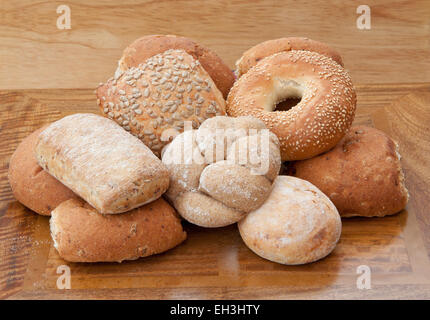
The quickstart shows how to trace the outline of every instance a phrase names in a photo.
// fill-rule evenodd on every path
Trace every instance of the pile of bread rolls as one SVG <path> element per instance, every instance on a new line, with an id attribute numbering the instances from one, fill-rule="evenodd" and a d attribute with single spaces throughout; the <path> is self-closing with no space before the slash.
<path id="1" fill-rule="evenodd" d="M 180 244 L 187 238 L 180 219 L 203 227 L 214 228 L 236 223 L 244 243 L 260 257 L 283 264 L 301 264 L 313 262 L 327 256 L 335 247 L 341 235 L 341 217 L 391 215 L 403 209 L 408 199 L 397 144 L 381 131 L 363 126 L 351 127 L 356 108 L 356 94 L 348 73 L 344 68 L 340 54 L 325 44 L 305 38 L 283 38 L 264 42 L 246 51 L 236 63 L 235 75 L 214 52 L 187 38 L 170 35 L 152 35 L 138 39 L 125 49 L 114 75 L 95 90 L 100 114 L 76 114 L 65 117 L 36 131 L 21 142 L 10 160 L 9 179 L 14 196 L 25 206 L 42 215 L 50 216 L 50 229 L 54 245 L 62 259 L 74 262 L 103 262 L 131 260 L 163 252 Z M 294 105 L 287 105 L 292 98 L 299 102 Z"/>

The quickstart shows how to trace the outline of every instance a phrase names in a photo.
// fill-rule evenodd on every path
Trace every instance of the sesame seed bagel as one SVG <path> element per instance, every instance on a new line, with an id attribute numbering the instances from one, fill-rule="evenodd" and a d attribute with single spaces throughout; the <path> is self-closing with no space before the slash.
<path id="1" fill-rule="evenodd" d="M 261 60 L 266 57 L 279 52 L 287 52 L 293 50 L 302 50 L 320 53 L 332 59 L 342 66 L 343 64 L 340 54 L 335 50 L 324 43 L 307 38 L 301 37 L 288 37 L 284 38 L 270 40 L 260 43 L 244 52 L 241 58 L 236 63 L 236 75 L 239 77 L 244 74 Z"/>
<path id="2" fill-rule="evenodd" d="M 188 130 L 176 137 L 164 150 L 162 160 L 170 172 L 170 186 L 165 194 L 183 218 L 194 224 L 205 227 L 221 227 L 237 222 L 249 212 L 260 207 L 270 194 L 273 180 L 277 177 L 280 169 L 280 157 L 278 140 L 275 135 L 268 130 L 262 121 L 251 117 L 245 117 L 233 118 L 220 116 L 206 120 L 198 130 Z"/>
<path id="3" fill-rule="evenodd" d="M 326 151 L 335 146 L 351 125 L 355 114 L 356 102 L 356 94 L 350 77 L 346 70 L 331 59 L 316 52 L 302 51 L 291 51 L 278 53 L 263 59 L 236 82 L 229 94 L 226 108 L 228 115 L 235 117 L 249 115 L 262 120 L 270 130 L 276 134 L 280 143 L 282 161 L 307 159 Z M 278 103 L 292 97 L 301 98 L 299 103 L 287 111 L 279 111 L 275 110 Z"/>
<path id="4" fill-rule="evenodd" d="M 143 141 L 156 155 L 160 156 L 162 148 L 184 129 L 184 121 L 190 121 L 193 128 L 197 128 L 205 119 L 218 115 L 225 115 L 225 100 L 211 78 L 199 62 L 183 50 L 168 50 L 150 58 L 136 67 L 132 67 L 123 72 L 117 72 L 114 77 L 108 80 L 106 84 L 102 85 L 97 88 L 98 103 L 103 115 L 115 121 L 128 131 Z"/>
<path id="5" fill-rule="evenodd" d="M 234 75 L 230 68 L 224 63 L 218 55 L 209 49 L 199 44 L 188 38 L 171 35 L 148 35 L 136 40 L 124 50 L 123 55 L 118 63 L 118 69 L 124 71 L 131 67 L 135 67 L 142 63 L 150 57 L 170 49 L 178 49 L 183 50 L 190 54 L 194 59 L 199 61 L 203 67 L 208 73 L 215 83 L 217 87 L 223 94 L 225 99 L 235 80 Z"/>

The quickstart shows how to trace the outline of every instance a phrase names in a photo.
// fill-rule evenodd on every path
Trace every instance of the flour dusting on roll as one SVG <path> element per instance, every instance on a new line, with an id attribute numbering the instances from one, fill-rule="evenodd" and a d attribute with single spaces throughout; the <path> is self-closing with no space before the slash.
<path id="1" fill-rule="evenodd" d="M 284 176 L 278 176 L 275 181 L 273 190 L 268 198 L 260 208 L 250 213 L 237 224 L 242 238 L 247 246 L 258 255 L 266 259 L 282 264 L 293 265 L 309 263 L 324 258 L 333 251 L 340 237 L 341 231 L 341 221 L 338 211 L 331 201 L 317 188 L 309 182 L 294 177 Z"/>
<path id="2" fill-rule="evenodd" d="M 169 178 L 167 169 L 161 162 L 141 141 L 124 130 L 112 120 L 93 114 L 75 114 L 63 118 L 51 124 L 39 135 L 35 150 L 36 157 L 39 165 L 99 211 L 100 213 L 111 214 L 125 212 L 157 199 L 167 190 L 169 183 Z"/>
<path id="3" fill-rule="evenodd" d="M 162 161 L 168 167 L 170 174 L 170 185 L 166 195 L 173 204 L 183 218 L 192 223 L 205 227 L 221 227 L 237 222 L 249 212 L 260 207 L 270 194 L 273 181 L 280 171 L 280 161 L 279 144 L 276 136 L 269 132 L 262 121 L 251 117 L 244 117 L 232 118 L 220 116 L 206 120 L 199 129 L 186 131 L 175 138 L 166 148 L 163 154 Z M 253 160 L 249 155 L 257 156 Z M 238 154 L 245 155 L 239 158 Z"/>

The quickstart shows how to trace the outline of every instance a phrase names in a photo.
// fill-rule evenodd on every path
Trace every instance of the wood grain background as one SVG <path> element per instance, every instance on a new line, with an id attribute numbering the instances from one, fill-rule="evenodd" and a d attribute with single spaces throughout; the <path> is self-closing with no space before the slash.
<path id="1" fill-rule="evenodd" d="M 23 299 L 117 298 L 154 299 L 182 298 L 279 299 L 291 298 L 312 299 L 346 298 L 351 299 L 430 298 L 430 0 L 327 1 L 225 0 L 199 1 L 184 0 L 120 1 L 39 1 L 19 0 L 0 3 L 0 298 Z M 242 242 L 235 226 L 210 231 L 187 224 L 188 239 L 184 244 L 164 254 L 121 264 L 70 264 L 73 276 L 72 290 L 56 290 L 56 267 L 65 263 L 52 246 L 47 218 L 38 216 L 18 203 L 12 196 L 7 177 L 9 159 L 19 142 L 38 127 L 75 112 L 98 112 L 93 91 L 94 87 L 112 75 L 123 49 L 139 36 L 154 34 L 175 34 L 190 37 L 214 50 L 232 67 L 243 51 L 264 40 L 287 36 L 304 36 L 326 42 L 339 50 L 356 86 L 358 97 L 356 123 L 377 127 L 399 141 L 402 161 L 411 198 L 406 209 L 394 216 L 378 219 L 344 219 L 342 237 L 334 252 L 326 259 L 300 267 L 282 266 L 260 258 L 251 252 Z M 372 268 L 372 290 L 358 290 L 356 286 L 356 266 L 366 264 Z M 357 30 L 357 6 L 367 4 L 371 7 L 372 30 Z M 71 7 L 71 30 L 58 30 L 56 9 L 61 3 Z"/>
<path id="2" fill-rule="evenodd" d="M 207 229 L 184 223 L 189 237 L 183 244 L 165 253 L 129 262 L 89 264 L 69 263 L 61 259 L 52 244 L 49 229 L 49 219 L 33 213 L 14 199 L 7 180 L 8 160 L 19 142 L 38 127 L 75 112 L 98 112 L 92 89 L 58 89 L 0 90 L 0 235 L 0 298 L 23 299 L 175 299 L 313 299 L 391 299 L 395 298 L 430 299 L 430 221 L 429 217 L 430 199 L 430 136 L 427 129 L 430 118 L 430 83 L 417 84 L 357 85 L 358 103 L 355 123 L 376 127 L 386 132 L 399 142 L 406 182 L 411 198 L 405 210 L 395 215 L 382 218 L 357 218 L 343 219 L 342 236 L 335 250 L 326 258 L 311 264 L 300 266 L 284 266 L 260 258 L 245 246 L 235 225 L 223 228 Z M 55 285 L 58 278 L 57 267 L 66 264 L 72 269 L 72 290 L 58 290 Z M 365 264 L 372 270 L 372 290 L 358 290 L 356 267 Z"/>
<path id="3" fill-rule="evenodd" d="M 169 1 L 165 0 L 155 1 L 115 1 L 111 0 L 97 1 L 78 0 L 44 1 L 19 0 L 15 1 L 1 1 L 0 16 L 0 89 L 37 88 L 92 88 L 112 75 L 123 49 L 136 38 L 148 34 L 175 34 L 190 37 L 214 50 L 233 68 L 236 61 L 244 50 L 264 40 L 287 36 L 305 36 L 328 43 L 339 50 L 356 83 L 405 83 L 430 81 L 430 0 L 325 1 L 231 0 L 194 1 L 190 0 Z M 371 9 L 371 30 L 358 30 L 356 26 L 357 15 L 356 10 L 360 4 L 368 4 Z M 56 8 L 61 4 L 67 4 L 71 9 L 71 30 L 59 30 L 56 26 L 57 17 Z"/>

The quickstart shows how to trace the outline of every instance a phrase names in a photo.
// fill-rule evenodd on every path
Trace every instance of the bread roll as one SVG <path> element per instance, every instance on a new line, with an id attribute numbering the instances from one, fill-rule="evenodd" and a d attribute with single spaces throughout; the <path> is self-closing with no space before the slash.
<path id="1" fill-rule="evenodd" d="M 132 67 L 136 67 L 152 56 L 159 54 L 171 49 L 178 50 L 183 50 L 200 62 L 203 67 L 213 80 L 218 88 L 223 94 L 224 98 L 226 98 L 230 89 L 234 82 L 235 78 L 232 71 L 222 60 L 218 55 L 211 50 L 201 45 L 190 39 L 173 35 L 147 35 L 136 40 L 125 49 L 121 58 L 118 63 L 118 71 L 124 71 Z"/>
<path id="2" fill-rule="evenodd" d="M 97 88 L 98 104 L 104 116 L 114 120 L 125 129 L 143 141 L 156 155 L 160 156 L 161 149 L 177 135 L 184 130 L 184 121 L 190 121 L 190 127 L 196 129 L 205 119 L 219 115 L 225 115 L 225 102 L 223 97 L 208 74 L 198 61 L 182 50 L 169 50 L 147 59 L 137 66 L 118 73 L 105 84 Z"/>
<path id="3" fill-rule="evenodd" d="M 264 58 L 280 52 L 286 52 L 296 50 L 316 52 L 330 58 L 340 65 L 343 66 L 342 58 L 338 52 L 324 43 L 307 38 L 301 37 L 288 37 L 286 38 L 282 38 L 265 41 L 256 45 L 244 52 L 241 58 L 236 61 L 236 69 L 235 73 L 239 77 L 247 72 L 261 60 Z"/>
<path id="4" fill-rule="evenodd" d="M 101 213 L 118 213 L 125 212 L 157 199 L 167 190 L 169 182 L 169 175 L 167 169 L 155 155 L 138 139 L 125 131 L 113 121 L 93 114 L 74 114 L 57 121 L 46 128 L 39 136 L 35 151 L 39 165 L 89 203 Z"/>
<path id="5" fill-rule="evenodd" d="M 383 132 L 374 128 L 363 126 L 353 126 L 341 141 L 331 150 L 314 158 L 306 160 L 293 162 L 288 167 L 287 173 L 309 181 L 323 191 L 335 204 L 342 217 L 362 216 L 369 217 L 375 216 L 380 217 L 396 213 L 405 208 L 408 200 L 408 192 L 405 185 L 405 180 L 400 161 L 397 144 Z"/>
<path id="6" fill-rule="evenodd" d="M 228 115 L 233 117 L 242 116 L 252 116 L 261 120 L 279 138 L 282 161 L 301 160 L 311 158 L 329 150 L 337 144 L 351 126 L 354 119 L 356 108 L 356 92 L 348 72 L 333 60 L 316 52 L 294 50 L 287 52 L 282 52 L 271 55 L 261 60 L 237 81 L 231 89 L 227 100 L 226 109 Z M 290 98 L 300 98 L 299 103 L 284 111 L 277 110 L 278 104 Z"/>
<path id="7" fill-rule="evenodd" d="M 39 135 L 43 128 L 40 128 L 28 136 L 20 143 L 10 159 L 8 174 L 9 181 L 14 197 L 25 206 L 39 214 L 43 215 L 50 216 L 52 210 L 65 200 L 72 199 L 79 199 L 79 197 L 68 188 L 44 170 L 38 164 L 34 153 L 34 149 Z"/>
<path id="8" fill-rule="evenodd" d="M 237 224 L 242 238 L 246 245 L 258 255 L 266 259 L 282 264 L 293 265 L 309 263 L 324 258 L 335 248 L 341 233 L 341 221 L 338 211 L 331 201 L 318 189 L 309 182 L 294 177 L 284 176 L 278 176 L 275 181 L 273 189 L 269 197 L 260 208 L 250 213 Z"/>
<path id="9" fill-rule="evenodd" d="M 268 197 L 272 188 L 272 182 L 279 173 L 280 165 L 279 143 L 275 135 L 269 132 L 262 121 L 251 117 L 244 117 L 232 118 L 219 116 L 206 120 L 199 129 L 186 131 L 175 138 L 171 144 L 167 145 L 162 156 L 162 160 L 168 168 L 170 173 L 170 187 L 166 193 L 167 197 L 173 204 L 183 218 L 192 223 L 205 227 L 222 227 L 236 222 L 242 218 L 249 212 L 258 208 Z"/>
<path id="10" fill-rule="evenodd" d="M 52 211 L 50 222 L 51 235 L 54 242 L 54 246 L 62 258 L 71 262 L 120 262 L 124 260 L 133 260 L 163 252 L 178 245 L 186 239 L 186 234 L 183 230 L 179 219 L 173 208 L 161 198 L 155 201 L 126 213 L 115 215 L 102 215 L 84 201 L 76 199 L 65 201 Z"/>

